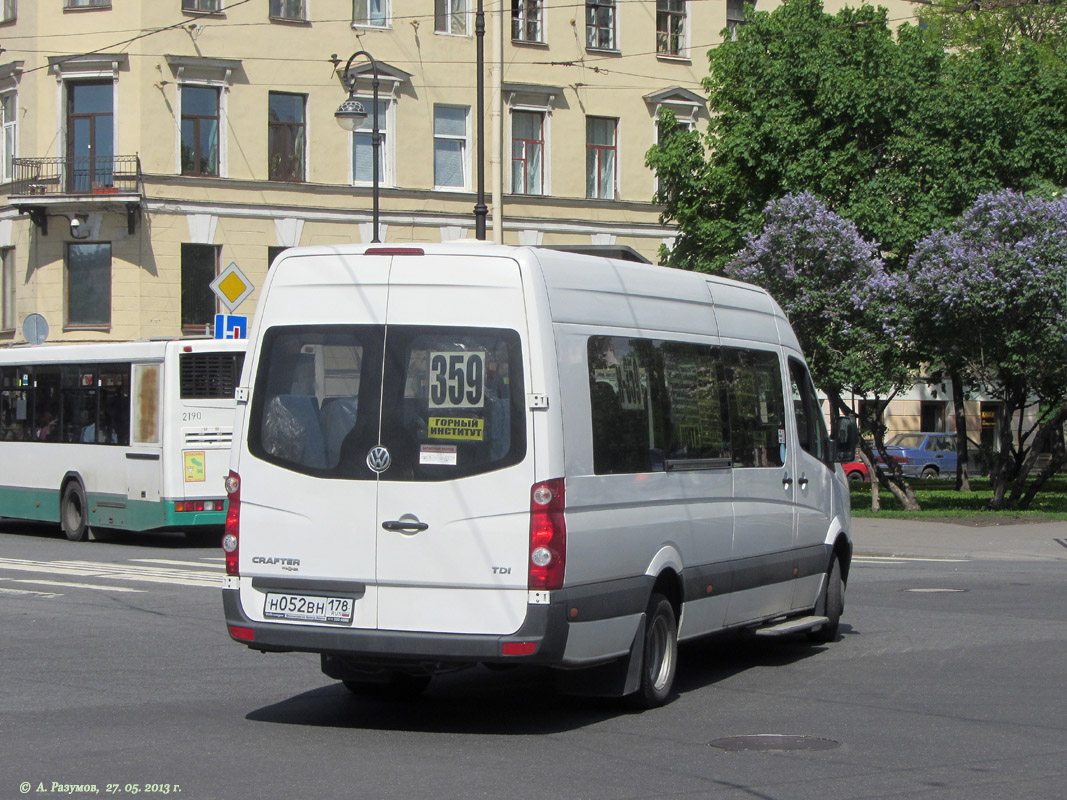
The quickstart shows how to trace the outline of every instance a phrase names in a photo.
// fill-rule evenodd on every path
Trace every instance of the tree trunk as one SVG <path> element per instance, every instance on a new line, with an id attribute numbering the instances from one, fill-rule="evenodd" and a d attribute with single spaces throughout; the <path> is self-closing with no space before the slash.
<path id="1" fill-rule="evenodd" d="M 960 492 L 970 492 L 968 454 L 967 420 L 964 399 L 963 382 L 958 370 L 952 370 L 949 374 L 952 387 L 955 420 L 957 453 L 956 490 Z"/>

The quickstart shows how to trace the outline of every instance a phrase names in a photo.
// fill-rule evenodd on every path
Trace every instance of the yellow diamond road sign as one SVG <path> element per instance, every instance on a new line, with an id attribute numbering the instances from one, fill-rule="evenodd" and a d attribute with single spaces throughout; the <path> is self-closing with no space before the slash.
<path id="1" fill-rule="evenodd" d="M 235 262 L 231 262 L 210 284 L 211 290 L 227 308 L 231 312 L 252 293 L 255 287 L 240 270 Z"/>

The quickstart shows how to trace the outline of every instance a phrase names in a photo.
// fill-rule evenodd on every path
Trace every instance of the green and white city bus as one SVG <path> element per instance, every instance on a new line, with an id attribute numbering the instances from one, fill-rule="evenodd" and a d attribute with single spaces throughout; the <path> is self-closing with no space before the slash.
<path id="1" fill-rule="evenodd" d="M 87 538 L 94 527 L 140 531 L 170 529 L 206 531 L 225 523 L 225 477 L 233 428 L 235 397 L 246 346 L 242 340 L 179 339 L 164 341 L 17 346 L 0 349 L 0 517 L 59 523 L 67 537 L 75 542 Z"/>

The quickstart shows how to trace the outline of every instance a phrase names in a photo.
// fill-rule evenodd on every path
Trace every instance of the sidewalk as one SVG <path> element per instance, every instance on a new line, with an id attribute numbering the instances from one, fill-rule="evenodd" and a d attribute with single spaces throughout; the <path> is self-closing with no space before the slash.
<path id="1" fill-rule="evenodd" d="M 999 559 L 1012 560 L 1067 560 L 1067 522 L 978 526 L 943 522 L 891 519 L 853 518 L 852 533 L 855 555 L 880 556 L 898 555 L 903 556 L 963 558 L 985 560 Z"/>

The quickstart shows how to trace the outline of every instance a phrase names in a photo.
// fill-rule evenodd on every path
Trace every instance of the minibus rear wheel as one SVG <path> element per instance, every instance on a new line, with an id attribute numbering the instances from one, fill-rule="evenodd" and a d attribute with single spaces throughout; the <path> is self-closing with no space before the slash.
<path id="1" fill-rule="evenodd" d="M 91 531 L 88 521 L 88 508 L 85 492 L 78 480 L 74 479 L 68 482 L 63 490 L 61 502 L 60 515 L 61 526 L 66 537 L 71 541 L 79 542 L 87 539 Z"/>
<path id="2" fill-rule="evenodd" d="M 653 708 L 663 705 L 671 694 L 677 666 L 677 622 L 673 607 L 667 597 L 655 592 L 650 599 L 647 611 L 642 651 L 641 683 L 632 700 L 641 708 Z"/>

